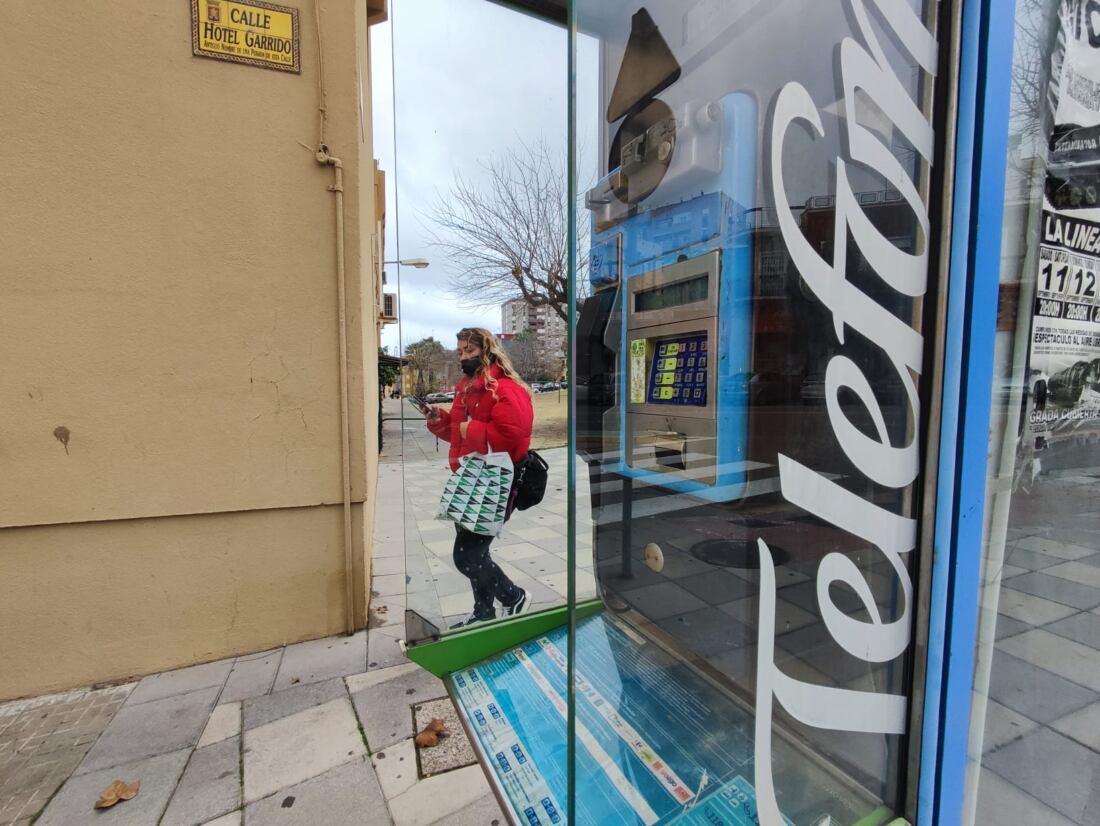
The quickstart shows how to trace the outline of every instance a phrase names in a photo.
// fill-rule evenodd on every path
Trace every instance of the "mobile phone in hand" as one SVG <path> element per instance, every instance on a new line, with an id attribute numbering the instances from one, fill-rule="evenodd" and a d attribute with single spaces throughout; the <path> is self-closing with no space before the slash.
<path id="1" fill-rule="evenodd" d="M 432 409 L 423 398 L 413 395 L 407 395 L 403 397 L 412 404 L 425 416 L 429 415 Z"/>

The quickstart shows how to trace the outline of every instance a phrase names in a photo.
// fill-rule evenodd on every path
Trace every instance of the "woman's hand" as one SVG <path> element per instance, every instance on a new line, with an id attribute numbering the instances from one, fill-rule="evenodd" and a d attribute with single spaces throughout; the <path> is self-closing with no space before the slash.
<path id="1" fill-rule="evenodd" d="M 433 406 L 428 408 L 424 414 L 427 421 L 434 421 L 440 418 L 440 411 L 438 407 Z"/>
<path id="2" fill-rule="evenodd" d="M 460 435 L 464 440 L 466 437 L 468 426 L 468 421 L 463 421 L 460 425 L 459 429 L 460 431 Z"/>

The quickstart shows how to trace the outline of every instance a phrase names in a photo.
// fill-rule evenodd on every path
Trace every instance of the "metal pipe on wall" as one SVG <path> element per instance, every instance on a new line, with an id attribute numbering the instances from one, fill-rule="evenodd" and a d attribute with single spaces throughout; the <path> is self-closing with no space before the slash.
<path id="1" fill-rule="evenodd" d="M 334 181 L 328 190 L 335 194 L 336 217 L 336 262 L 340 368 L 339 372 L 340 390 L 342 495 L 344 532 L 346 620 L 346 631 L 349 635 L 355 633 L 354 598 L 353 578 L 354 574 L 354 535 L 352 523 L 350 465 L 350 440 L 349 387 L 347 343 L 346 278 L 344 251 L 345 243 L 342 163 L 340 159 L 329 154 L 328 147 L 323 144 L 318 148 L 315 156 L 318 163 L 333 167 Z"/>
<path id="2" fill-rule="evenodd" d="M 354 594 L 354 538 L 351 503 L 350 458 L 349 372 L 348 367 L 344 214 L 342 161 L 331 154 L 325 142 L 325 123 L 327 112 L 324 67 L 323 42 L 321 31 L 320 0 L 316 0 L 314 7 L 317 44 L 318 84 L 318 147 L 314 155 L 317 162 L 333 168 L 334 180 L 328 189 L 335 194 L 335 207 L 336 263 L 339 341 L 339 370 L 340 392 L 342 495 L 345 568 L 345 630 L 348 635 L 355 633 Z"/>

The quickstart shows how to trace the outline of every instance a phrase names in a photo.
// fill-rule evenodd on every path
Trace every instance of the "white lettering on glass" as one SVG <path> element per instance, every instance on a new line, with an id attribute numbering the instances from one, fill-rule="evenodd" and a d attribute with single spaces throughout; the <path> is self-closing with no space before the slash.
<path id="1" fill-rule="evenodd" d="M 778 94 L 772 114 L 770 162 L 774 202 L 784 243 L 804 282 L 832 315 L 838 341 L 843 345 L 848 327 L 880 348 L 889 359 L 905 391 L 913 434 L 920 415 L 916 378 L 922 366 L 924 343 L 921 333 L 846 279 L 846 253 L 849 234 L 875 275 L 899 293 L 919 300 L 927 290 L 929 216 L 915 183 L 888 146 L 857 120 L 857 89 L 873 103 L 927 163 L 933 158 L 933 128 L 889 63 L 869 23 L 864 0 L 848 0 L 865 46 L 848 37 L 840 45 L 840 62 L 846 120 L 847 156 L 836 158 L 836 198 L 832 263 L 822 258 L 801 231 L 791 212 L 784 185 L 782 151 L 787 129 L 798 120 L 810 126 L 820 137 L 825 135 L 822 118 L 807 89 L 796 81 L 786 84 Z M 909 650 L 913 584 L 903 557 L 916 547 L 916 522 L 878 506 L 786 456 L 779 455 L 780 487 L 785 500 L 874 545 L 888 560 L 897 579 L 901 608 L 895 620 L 884 622 L 866 578 L 849 558 L 837 552 L 827 554 L 818 567 L 816 589 L 823 621 L 834 640 L 849 653 L 869 663 L 889 662 Z M 774 564 L 765 541 L 758 540 L 760 563 L 760 605 L 755 724 L 755 778 L 760 826 L 783 826 L 772 777 L 771 741 L 773 697 L 796 720 L 815 727 L 855 732 L 901 734 L 906 728 L 907 696 L 827 687 L 795 679 L 775 667 L 774 656 L 776 590 Z M 877 484 L 897 489 L 908 487 L 920 474 L 917 436 L 904 445 L 891 444 L 884 417 L 866 376 L 854 360 L 840 353 L 831 359 L 826 370 L 826 399 L 829 422 L 840 447 L 859 472 Z M 914 213 L 921 237 L 913 254 L 899 248 L 872 224 L 849 185 L 848 164 L 853 162 L 873 170 L 897 190 Z M 871 0 L 911 58 L 929 75 L 935 74 L 937 43 L 905 0 Z M 853 425 L 837 399 L 841 386 L 855 393 L 871 416 L 873 436 Z M 843 612 L 829 596 L 832 583 L 842 583 L 857 595 L 870 621 L 856 619 Z"/>

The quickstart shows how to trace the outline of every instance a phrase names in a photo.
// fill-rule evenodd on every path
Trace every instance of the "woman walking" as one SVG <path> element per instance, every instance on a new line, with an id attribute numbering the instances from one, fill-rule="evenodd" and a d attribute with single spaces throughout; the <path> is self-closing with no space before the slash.
<path id="1" fill-rule="evenodd" d="M 488 329 L 464 328 L 457 333 L 457 346 L 463 376 L 458 382 L 450 411 L 432 407 L 426 415 L 428 431 L 450 443 L 449 462 L 452 470 L 458 470 L 460 457 L 470 453 L 507 452 L 514 464 L 523 459 L 529 449 L 533 420 L 530 388 L 519 376 L 499 342 Z M 457 525 L 453 555 L 456 568 L 470 580 L 474 599 L 473 609 L 469 615 L 451 628 L 458 628 L 497 617 L 494 601 L 501 602 L 503 617 L 515 616 L 530 607 L 528 592 L 514 584 L 490 557 L 489 547 L 493 537 L 471 532 Z M 512 502 L 510 497 L 508 512 L 509 516 Z"/>

